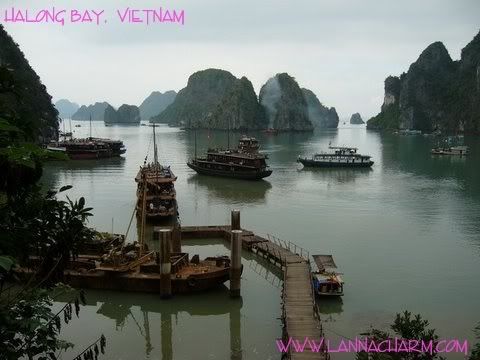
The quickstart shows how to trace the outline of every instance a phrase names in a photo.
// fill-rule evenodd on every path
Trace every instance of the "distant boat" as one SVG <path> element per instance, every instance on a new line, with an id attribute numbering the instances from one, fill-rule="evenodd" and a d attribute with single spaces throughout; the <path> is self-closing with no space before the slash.
<path id="1" fill-rule="evenodd" d="M 432 149 L 431 152 L 432 155 L 450 155 L 465 156 L 469 154 L 469 150 L 468 146 L 454 146 L 448 147 L 437 147 Z"/>
<path id="2" fill-rule="evenodd" d="M 339 167 L 360 168 L 371 167 L 374 163 L 369 155 L 362 155 L 357 153 L 357 148 L 349 147 L 341 147 L 329 146 L 329 148 L 334 152 L 314 154 L 311 158 L 303 157 L 298 156 L 297 162 L 301 163 L 306 167 L 325 167 L 323 168 Z"/>
<path id="3" fill-rule="evenodd" d="M 79 124 L 75 125 L 75 127 L 80 128 L 81 126 L 82 125 Z"/>
<path id="4" fill-rule="evenodd" d="M 264 130 L 263 129 L 263 133 L 271 135 L 276 135 L 280 132 L 278 129 L 270 128 Z"/>

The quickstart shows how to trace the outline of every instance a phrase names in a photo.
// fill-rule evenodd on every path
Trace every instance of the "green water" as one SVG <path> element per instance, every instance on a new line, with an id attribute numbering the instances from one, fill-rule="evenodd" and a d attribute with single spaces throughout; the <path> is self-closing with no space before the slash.
<path id="1" fill-rule="evenodd" d="M 474 340 L 473 329 L 480 319 L 480 138 L 465 138 L 472 154 L 467 158 L 435 158 L 428 154 L 434 140 L 428 137 L 384 135 L 357 127 L 307 134 L 256 135 L 268 156 L 274 174 L 261 183 L 198 176 L 185 163 L 194 153 L 194 133 L 161 126 L 157 133 L 160 161 L 170 165 L 177 176 L 176 188 L 182 225 L 212 225 L 228 223 L 231 209 L 241 209 L 243 227 L 261 234 L 271 234 L 291 241 L 309 250 L 311 254 L 333 254 L 346 283 L 343 300 L 320 302 L 326 336 L 335 340 L 341 336 L 354 337 L 371 326 L 386 327 L 393 320 L 395 313 L 406 309 L 423 314 L 442 337 Z M 279 359 L 274 340 L 281 335 L 280 317 L 280 285 L 277 272 L 249 254 L 245 254 L 241 302 L 230 300 L 226 289 L 165 302 L 152 295 L 88 291 L 89 305 L 82 310 L 80 319 L 68 325 L 64 336 L 77 344 L 77 350 L 89 344 L 102 332 L 108 338 L 108 358 L 123 359 L 262 359 Z M 102 122 L 94 122 L 93 135 L 122 139 L 128 148 L 125 159 L 47 164 L 43 180 L 46 186 L 57 187 L 71 183 L 70 197 L 85 196 L 88 204 L 95 208 L 91 225 L 100 230 L 111 231 L 112 223 L 115 232 L 125 232 L 135 203 L 135 176 L 147 152 L 152 158 L 151 127 L 104 127 Z M 375 162 L 371 170 L 306 170 L 296 163 L 298 154 L 309 154 L 326 148 L 330 144 L 358 146 L 361 153 L 370 154 Z M 227 146 L 226 132 L 197 132 L 197 152 L 201 155 L 208 147 Z M 228 254 L 228 250 L 221 242 L 213 240 L 208 246 L 197 242 L 185 242 L 187 252 L 205 255 Z M 81 128 L 75 128 L 77 136 L 88 134 L 88 122 L 83 122 Z M 129 238 L 133 240 L 137 235 L 135 220 Z M 333 359 L 352 359 L 352 354 L 337 355 Z M 240 134 L 231 134 L 231 144 L 235 143 Z M 448 355 L 452 359 L 463 357 Z"/>

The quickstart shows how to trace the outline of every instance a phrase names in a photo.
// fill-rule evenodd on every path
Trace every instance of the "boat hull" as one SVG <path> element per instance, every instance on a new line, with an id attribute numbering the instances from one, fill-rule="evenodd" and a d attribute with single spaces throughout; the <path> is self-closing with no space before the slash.
<path id="1" fill-rule="evenodd" d="M 214 169 L 210 169 L 199 166 L 191 162 L 188 162 L 187 165 L 192 169 L 198 173 L 204 175 L 233 178 L 241 179 L 246 180 L 259 180 L 267 177 L 272 174 L 272 170 L 267 170 L 255 171 L 257 170 L 249 171 L 245 170 L 241 171 L 234 171 Z"/>
<path id="2" fill-rule="evenodd" d="M 353 162 L 347 163 L 333 162 L 319 161 L 308 159 L 303 159 L 301 158 L 296 161 L 299 162 L 304 166 L 307 167 L 330 168 L 366 168 L 371 167 L 374 163 L 373 161 L 363 162 Z"/>

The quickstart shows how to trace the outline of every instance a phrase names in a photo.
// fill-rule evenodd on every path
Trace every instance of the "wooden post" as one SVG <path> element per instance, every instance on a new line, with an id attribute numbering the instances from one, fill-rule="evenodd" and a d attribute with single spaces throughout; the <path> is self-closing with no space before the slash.
<path id="1" fill-rule="evenodd" d="M 160 295 L 162 299 L 166 299 L 170 298 L 172 294 L 171 281 L 171 262 L 170 258 L 171 246 L 171 241 L 172 231 L 169 229 L 155 229 L 155 232 L 158 232 L 157 236 L 160 241 Z"/>
<path id="2" fill-rule="evenodd" d="M 231 213 L 231 230 L 241 230 L 240 217 L 240 211 L 238 210 L 232 210 Z"/>
<path id="3" fill-rule="evenodd" d="M 241 263 L 241 248 L 242 250 L 241 242 L 241 238 L 242 230 L 232 230 L 231 243 L 231 253 L 230 276 L 230 297 L 240 297 L 241 279 L 242 264 Z"/>

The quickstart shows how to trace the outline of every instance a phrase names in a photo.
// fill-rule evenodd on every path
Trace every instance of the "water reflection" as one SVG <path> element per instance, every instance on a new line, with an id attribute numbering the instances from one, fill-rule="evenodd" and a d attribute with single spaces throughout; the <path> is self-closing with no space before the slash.
<path id="1" fill-rule="evenodd" d="M 365 178 L 373 172 L 373 169 L 369 168 L 362 168 L 352 169 L 346 168 L 342 169 L 332 168 L 314 168 L 304 167 L 297 170 L 300 172 L 304 172 L 310 175 L 312 180 L 325 182 L 330 183 L 345 183 L 354 182 L 360 178 Z"/>
<path id="2" fill-rule="evenodd" d="M 145 353 L 148 357 L 154 349 L 152 342 L 152 336 L 150 320 L 156 314 L 160 314 L 161 359 L 174 359 L 173 340 L 177 326 L 182 326 L 179 322 L 179 314 L 183 312 L 196 317 L 201 316 L 228 315 L 230 335 L 230 358 L 236 360 L 242 359 L 241 324 L 241 310 L 243 306 L 243 299 L 230 299 L 224 286 L 223 288 L 203 294 L 196 294 L 185 296 L 176 296 L 174 301 L 162 301 L 153 295 L 88 290 L 87 305 L 98 307 L 97 313 L 113 320 L 117 329 L 123 327 L 129 318 L 133 321 L 138 332 L 145 341 Z"/>
<path id="3" fill-rule="evenodd" d="M 248 181 L 236 179 L 232 179 L 217 177 L 207 176 L 195 174 L 191 176 L 187 179 L 187 183 L 192 186 L 195 191 L 207 192 L 209 198 L 223 202 L 225 201 L 232 204 L 261 204 L 265 203 L 266 196 L 268 192 L 272 187 L 271 183 L 265 180 L 257 181 Z"/>

